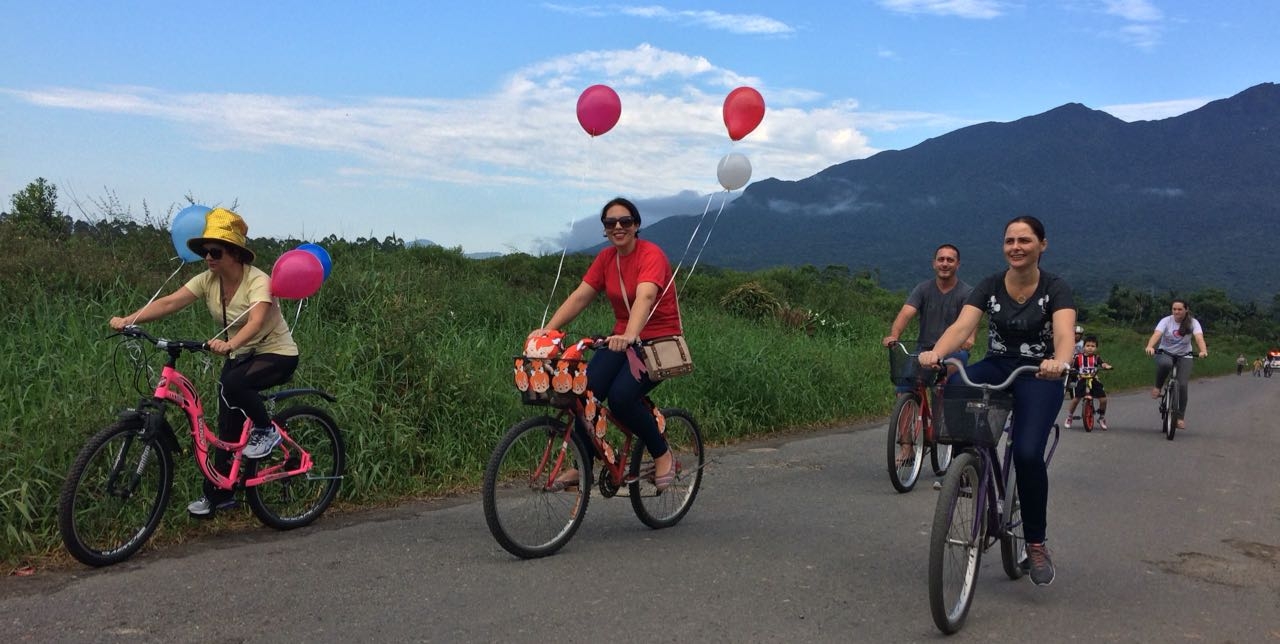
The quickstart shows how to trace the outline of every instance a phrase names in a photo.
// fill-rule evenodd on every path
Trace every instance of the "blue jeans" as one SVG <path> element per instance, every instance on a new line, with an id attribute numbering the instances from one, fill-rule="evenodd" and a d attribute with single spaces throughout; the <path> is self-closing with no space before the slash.
<path id="1" fill-rule="evenodd" d="M 649 381 L 648 374 L 641 374 L 641 380 L 635 380 L 628 367 L 627 352 L 616 352 L 606 349 L 601 349 L 594 352 L 588 364 L 588 387 L 600 401 L 605 402 L 613 416 L 636 435 L 646 447 L 650 455 L 656 459 L 669 451 L 664 437 L 660 432 L 652 412 L 642 398 L 660 383 Z M 592 441 L 584 435 L 585 429 L 578 426 L 579 434 L 592 458 L 597 458 Z"/>
<path id="2" fill-rule="evenodd" d="M 1011 435 L 1018 493 L 1020 500 L 1025 540 L 1031 543 L 1042 543 L 1046 536 L 1048 485 L 1047 468 L 1044 457 L 1050 431 L 1064 400 L 1064 388 L 1062 380 L 1037 378 L 1033 375 L 1024 375 L 1016 379 L 1009 389 L 1014 394 L 1013 421 Z M 967 376 L 975 383 L 993 384 L 1001 382 L 1016 368 L 1028 363 L 1016 358 L 988 357 L 967 368 Z M 958 375 L 952 377 L 948 382 L 959 382 Z"/>
<path id="3" fill-rule="evenodd" d="M 967 365 L 970 357 L 970 351 L 962 349 L 948 355 L 943 359 L 956 358 Z M 911 392 L 915 387 L 899 385 L 895 385 L 895 392 L 899 394 Z M 917 353 L 922 349 L 917 348 Z"/>

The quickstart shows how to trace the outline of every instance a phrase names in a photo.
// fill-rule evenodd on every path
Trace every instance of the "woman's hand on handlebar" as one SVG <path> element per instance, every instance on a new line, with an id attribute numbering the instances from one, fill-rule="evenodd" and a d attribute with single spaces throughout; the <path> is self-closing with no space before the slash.
<path id="1" fill-rule="evenodd" d="M 1156 352 L 1155 348 L 1150 346 L 1149 346 L 1145 348 L 1145 351 L 1148 356 L 1154 356 Z"/>
<path id="2" fill-rule="evenodd" d="M 1042 361 L 1037 376 L 1046 379 L 1058 379 L 1067 375 L 1071 369 L 1071 365 L 1065 362 L 1050 358 Z"/>
<path id="3" fill-rule="evenodd" d="M 128 319 L 121 317 L 112 317 L 109 321 L 109 325 L 113 330 L 118 331 L 123 330 L 128 324 Z"/>
<path id="4" fill-rule="evenodd" d="M 212 339 L 206 343 L 210 351 L 218 355 L 228 355 L 236 349 L 228 342 L 220 339 Z"/>
<path id="5" fill-rule="evenodd" d="M 638 343 L 639 337 L 625 334 L 619 334 L 617 335 L 610 335 L 606 340 L 609 349 L 618 352 L 624 351 L 630 346 Z"/>
<path id="6" fill-rule="evenodd" d="M 940 363 L 942 356 L 931 350 L 919 352 L 918 361 L 921 366 L 936 369 L 940 368 Z"/>

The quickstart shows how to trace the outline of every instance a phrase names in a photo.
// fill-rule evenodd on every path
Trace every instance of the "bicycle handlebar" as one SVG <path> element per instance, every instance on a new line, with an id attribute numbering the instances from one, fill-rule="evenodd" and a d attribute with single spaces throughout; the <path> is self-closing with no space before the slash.
<path id="1" fill-rule="evenodd" d="M 209 350 L 207 342 L 203 341 L 179 340 L 173 340 L 155 337 L 149 334 L 138 325 L 128 325 L 113 335 L 122 335 L 130 338 L 141 339 L 153 344 L 157 347 L 164 350 L 175 349 L 196 352 L 205 352 Z"/>
<path id="2" fill-rule="evenodd" d="M 957 374 L 965 385 L 983 389 L 996 390 L 1002 390 L 1008 388 L 1016 378 L 1026 373 L 1038 373 L 1041 368 L 1037 365 L 1025 365 L 1014 369 L 1006 379 L 1006 380 L 998 384 L 980 383 L 975 383 L 968 378 L 966 371 L 966 365 L 961 361 L 955 358 L 948 358 L 942 362 L 957 367 Z M 1066 370 L 1067 373 L 1076 372 L 1074 368 Z"/>
<path id="3" fill-rule="evenodd" d="M 1179 358 L 1196 359 L 1194 352 L 1190 352 L 1185 354 L 1178 354 L 1167 351 L 1163 349 L 1157 348 L 1154 353 L 1157 355 L 1161 354 L 1168 355 L 1174 358 Z"/>

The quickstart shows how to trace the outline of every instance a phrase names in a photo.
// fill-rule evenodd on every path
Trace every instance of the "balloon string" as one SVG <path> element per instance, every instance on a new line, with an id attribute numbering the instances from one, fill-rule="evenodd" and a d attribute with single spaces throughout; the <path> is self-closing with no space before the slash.
<path id="1" fill-rule="evenodd" d="M 561 277 L 568 248 L 569 239 L 572 237 L 574 218 L 571 213 L 569 220 L 569 232 L 562 250 L 555 278 L 553 283 L 539 328 L 545 328 Z M 580 184 L 578 200 L 578 206 L 580 210 L 585 202 L 585 195 L 587 184 L 587 174 L 592 164 L 592 158 L 594 135 L 588 139 L 586 158 L 580 178 Z"/>
<path id="2" fill-rule="evenodd" d="M 680 259 L 669 280 L 655 300 L 654 304 L 645 320 L 645 326 L 656 312 L 658 304 L 674 283 L 680 271 L 699 230 L 709 211 L 709 207 L 715 194 L 709 195 L 707 206 L 704 208 L 704 212 L 693 230 Z M 677 309 L 677 316 L 680 316 L 678 299 L 676 303 Z M 687 274 L 684 284 L 687 284 L 688 278 Z M 690 275 L 692 272 L 692 265 L 690 269 Z M 682 284 L 681 291 L 684 288 Z"/>
<path id="3" fill-rule="evenodd" d="M 128 325 L 133 325 L 139 315 L 157 298 L 164 288 L 167 283 L 180 271 L 185 263 L 182 261 L 180 256 L 176 256 L 170 259 L 175 259 L 180 261 L 178 266 L 162 284 L 144 306 L 138 310 L 137 314 L 128 322 Z"/>
<path id="4" fill-rule="evenodd" d="M 295 313 L 295 320 L 293 324 L 290 328 L 290 331 L 296 331 L 297 327 L 297 323 L 300 316 L 300 312 L 304 302 L 306 298 L 303 298 L 298 301 L 298 305 L 297 309 Z"/>
<path id="5" fill-rule="evenodd" d="M 726 190 L 719 208 L 712 222 L 696 256 L 693 263 L 690 268 L 680 289 L 683 290 L 697 265 L 701 255 L 707 244 L 721 213 L 722 213 L 727 202 L 728 190 Z"/>
<path id="6" fill-rule="evenodd" d="M 254 302 L 243 312 L 238 316 L 232 320 L 222 329 L 215 334 L 215 338 L 219 335 L 228 331 L 237 322 L 251 311 L 254 307 L 263 302 Z"/>

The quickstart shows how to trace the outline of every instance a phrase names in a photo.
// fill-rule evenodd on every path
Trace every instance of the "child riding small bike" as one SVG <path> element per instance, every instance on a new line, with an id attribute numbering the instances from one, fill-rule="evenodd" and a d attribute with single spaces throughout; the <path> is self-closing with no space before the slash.
<path id="1" fill-rule="evenodd" d="M 1106 393 L 1102 382 L 1097 376 L 1098 370 L 1109 370 L 1113 367 L 1101 359 L 1098 353 L 1098 338 L 1090 334 L 1083 339 L 1082 352 L 1075 354 L 1073 366 L 1078 372 L 1071 401 L 1063 425 L 1067 428 L 1071 427 L 1074 414 L 1078 404 L 1087 394 L 1097 403 L 1097 425 L 1102 430 L 1108 430 L 1105 418 L 1107 403 Z"/>

